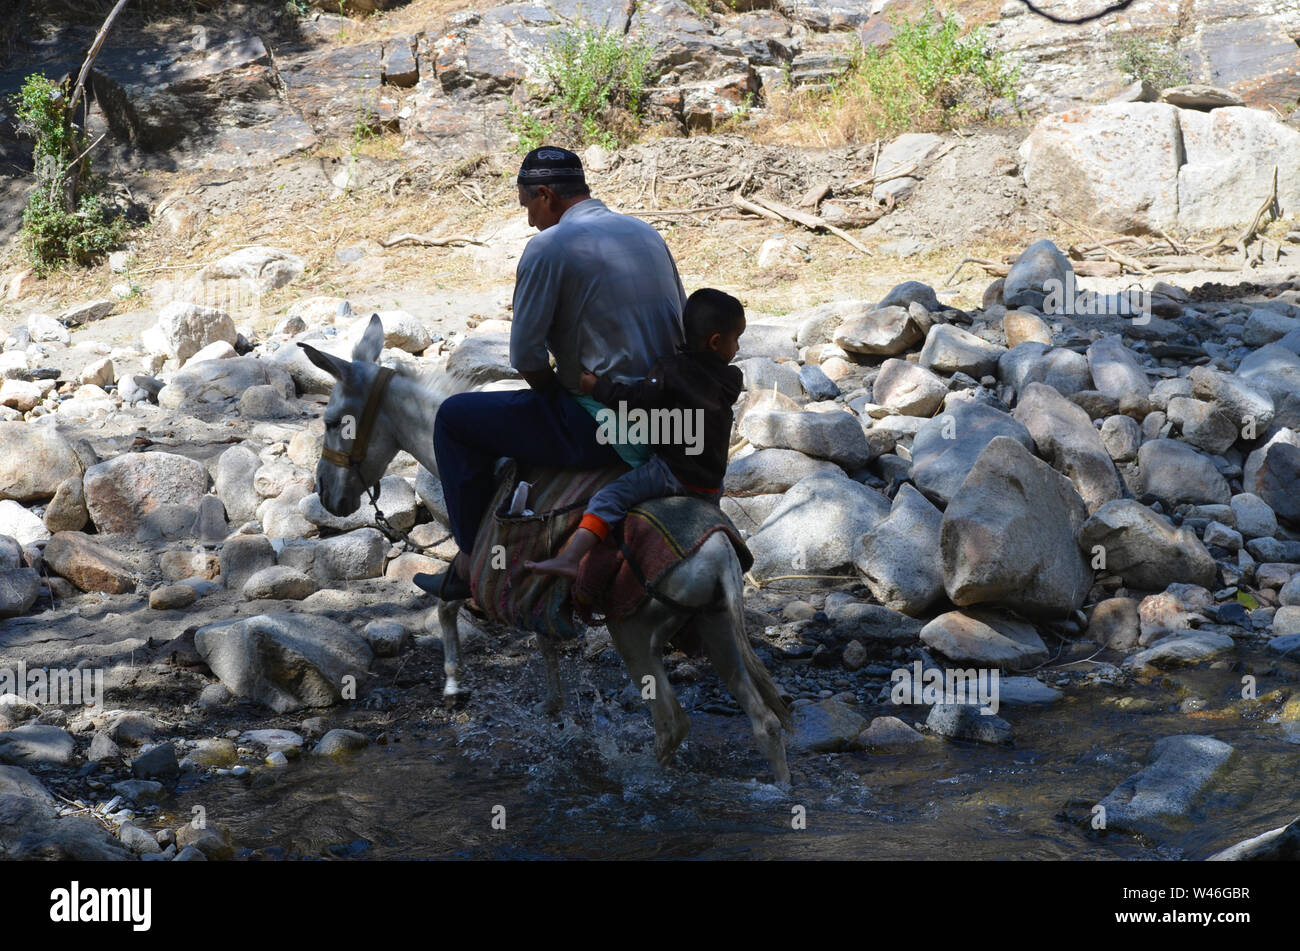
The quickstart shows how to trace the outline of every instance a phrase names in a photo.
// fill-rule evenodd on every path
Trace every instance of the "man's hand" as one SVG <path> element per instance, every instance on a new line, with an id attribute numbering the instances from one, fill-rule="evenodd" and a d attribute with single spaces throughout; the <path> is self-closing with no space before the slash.
<path id="1" fill-rule="evenodd" d="M 545 369 L 536 371 L 521 371 L 521 375 L 533 390 L 543 393 L 548 393 L 558 388 L 559 384 L 553 370 L 549 366 Z"/>
<path id="2" fill-rule="evenodd" d="M 580 375 L 579 386 L 583 393 L 589 395 L 593 392 L 598 379 L 595 374 L 584 369 Z"/>

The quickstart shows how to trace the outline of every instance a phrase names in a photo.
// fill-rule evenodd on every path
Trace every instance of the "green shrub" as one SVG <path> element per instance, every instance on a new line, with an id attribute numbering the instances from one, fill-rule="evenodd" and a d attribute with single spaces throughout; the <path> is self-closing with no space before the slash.
<path id="1" fill-rule="evenodd" d="M 576 146 L 596 144 L 613 149 L 633 137 L 641 117 L 642 96 L 650 79 L 651 45 L 596 27 L 563 31 L 547 52 L 541 66 L 546 85 L 542 100 L 549 122 L 515 106 L 507 118 L 509 128 L 517 135 L 519 150 L 526 151 L 548 140 Z"/>
<path id="2" fill-rule="evenodd" d="M 990 49 L 984 28 L 976 28 L 963 36 L 954 16 L 940 16 L 932 6 L 911 24 L 898 16 L 892 17 L 893 40 L 887 47 L 859 47 L 842 77 L 835 81 L 820 105 L 827 118 L 845 126 L 843 136 L 850 141 L 892 136 L 908 130 L 944 129 L 969 118 L 988 118 L 993 101 L 1002 97 L 1016 102 L 1020 66 L 1002 53 Z"/>
<path id="3" fill-rule="evenodd" d="M 88 264 L 119 245 L 126 231 L 124 222 L 113 216 L 98 193 L 101 183 L 91 172 L 87 137 L 72 124 L 68 115 L 68 85 L 54 83 L 38 73 L 28 77 L 14 102 L 19 128 L 34 139 L 35 182 L 23 215 L 22 244 L 37 272 L 44 274 L 66 263 Z"/>
<path id="4" fill-rule="evenodd" d="M 1185 57 L 1178 49 L 1172 37 L 1127 37 L 1118 44 L 1119 52 L 1117 67 L 1134 81 L 1143 80 L 1159 90 L 1188 83 L 1191 78 L 1190 65 Z"/>

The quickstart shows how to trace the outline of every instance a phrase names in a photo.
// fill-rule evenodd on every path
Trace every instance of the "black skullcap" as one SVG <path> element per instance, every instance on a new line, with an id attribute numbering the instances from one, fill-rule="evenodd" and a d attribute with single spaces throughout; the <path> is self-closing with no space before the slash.
<path id="1" fill-rule="evenodd" d="M 524 159 L 517 180 L 517 184 L 531 186 L 564 182 L 585 182 L 585 175 L 579 156 L 573 152 L 559 147 L 543 146 L 529 152 Z"/>

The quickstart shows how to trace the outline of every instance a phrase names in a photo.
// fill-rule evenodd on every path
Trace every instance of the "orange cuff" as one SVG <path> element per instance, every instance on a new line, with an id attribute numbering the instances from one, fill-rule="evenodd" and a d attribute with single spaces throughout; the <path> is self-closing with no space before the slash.
<path id="1" fill-rule="evenodd" d="M 609 533 L 609 526 L 605 521 L 595 514 L 589 512 L 584 514 L 579 526 L 580 529 L 586 529 L 592 532 L 602 541 L 606 539 Z"/>

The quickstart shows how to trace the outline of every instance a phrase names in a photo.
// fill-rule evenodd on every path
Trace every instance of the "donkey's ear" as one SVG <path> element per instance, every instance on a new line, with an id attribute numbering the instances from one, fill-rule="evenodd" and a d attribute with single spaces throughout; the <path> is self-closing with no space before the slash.
<path id="1" fill-rule="evenodd" d="M 377 362 L 383 347 L 384 339 L 384 331 L 378 314 L 374 312 L 362 336 L 355 346 L 352 353 L 352 359 L 357 362 L 366 362 L 373 363 Z"/>
<path id="2" fill-rule="evenodd" d="M 311 363 L 337 379 L 343 379 L 349 367 L 348 362 L 330 354 L 317 349 L 306 343 L 298 342 L 298 346 L 302 348 Z"/>

